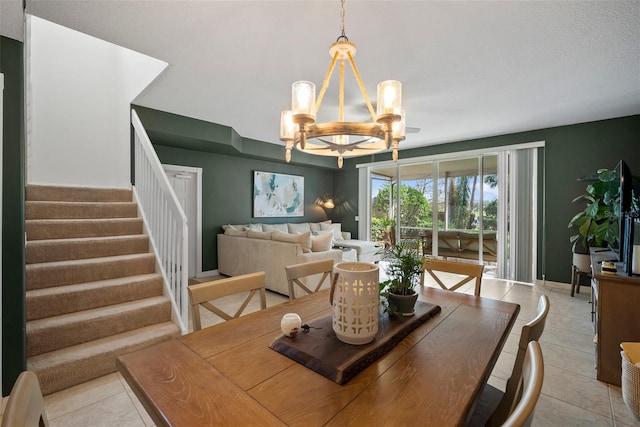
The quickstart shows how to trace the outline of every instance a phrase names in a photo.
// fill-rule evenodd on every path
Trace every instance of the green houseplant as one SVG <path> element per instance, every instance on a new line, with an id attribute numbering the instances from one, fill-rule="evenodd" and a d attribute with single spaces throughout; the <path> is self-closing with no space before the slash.
<path id="1" fill-rule="evenodd" d="M 391 314 L 397 315 L 410 316 L 414 314 L 414 308 L 418 295 L 414 288 L 418 284 L 423 260 L 417 249 L 410 246 L 407 241 L 402 241 L 388 249 L 385 259 L 388 263 L 385 272 L 389 278 L 379 283 L 381 296 L 385 297 L 387 301 L 386 310 Z"/>
<path id="2" fill-rule="evenodd" d="M 569 223 L 567 227 L 576 229 L 577 233 L 570 237 L 573 253 L 587 254 L 590 246 L 605 247 L 616 242 L 619 237 L 618 219 L 620 214 L 619 209 L 619 172 L 614 170 L 600 169 L 595 173 L 579 180 L 589 182 L 584 193 L 574 199 L 574 203 L 583 200 L 587 202 L 585 208 L 574 216 Z"/>

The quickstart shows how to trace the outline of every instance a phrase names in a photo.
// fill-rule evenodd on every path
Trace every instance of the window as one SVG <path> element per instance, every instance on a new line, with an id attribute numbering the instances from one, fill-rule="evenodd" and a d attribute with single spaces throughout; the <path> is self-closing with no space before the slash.
<path id="1" fill-rule="evenodd" d="M 360 188 L 368 197 L 366 221 L 361 221 L 360 233 L 387 246 L 395 244 L 399 240 L 408 241 L 425 255 L 471 259 L 485 263 L 485 273 L 499 277 L 530 282 L 534 276 L 536 190 L 535 185 L 537 150 L 536 145 L 487 153 L 458 153 L 451 155 L 401 161 L 396 164 L 386 162 L 366 165 L 366 174 L 362 169 Z M 519 245 L 509 245 L 509 241 L 517 241 Z M 509 228 L 511 222 L 517 225 Z"/>

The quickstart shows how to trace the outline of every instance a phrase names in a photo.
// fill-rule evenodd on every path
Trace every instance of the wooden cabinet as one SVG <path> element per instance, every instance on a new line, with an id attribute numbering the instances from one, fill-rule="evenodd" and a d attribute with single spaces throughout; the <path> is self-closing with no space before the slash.
<path id="1" fill-rule="evenodd" d="M 640 342 L 640 276 L 630 277 L 622 273 L 622 266 L 617 264 L 618 274 L 602 274 L 601 265 L 598 261 L 614 258 L 613 254 L 608 259 L 606 254 L 592 252 L 593 287 L 592 292 L 596 313 L 595 325 L 596 333 L 596 359 L 597 379 L 609 383 L 620 386 L 621 382 L 621 368 L 620 343 L 625 341 Z"/>

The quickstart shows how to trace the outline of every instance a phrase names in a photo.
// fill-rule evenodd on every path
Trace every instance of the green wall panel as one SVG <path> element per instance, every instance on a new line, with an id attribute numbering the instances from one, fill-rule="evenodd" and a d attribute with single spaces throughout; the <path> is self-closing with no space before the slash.
<path id="1" fill-rule="evenodd" d="M 4 73 L 5 81 L 3 100 L 3 159 L 2 172 L 3 176 L 2 199 L 2 358 L 2 387 L 3 395 L 8 395 L 17 377 L 26 367 L 25 261 L 24 192 L 25 179 L 24 154 L 24 126 L 23 105 L 24 93 L 23 70 L 23 43 L 0 36 L 0 72 Z"/>
<path id="2" fill-rule="evenodd" d="M 537 130 L 437 145 L 400 151 L 400 159 L 480 149 L 490 150 L 495 147 L 540 141 L 545 141 L 545 148 L 539 150 L 539 180 L 538 245 L 537 270 L 538 278 L 568 283 L 570 279 L 571 253 L 568 240 L 572 232 L 566 225 L 580 207 L 570 202 L 584 191 L 584 184 L 576 180 L 600 168 L 613 168 L 620 159 L 625 159 L 635 176 L 640 175 L 640 115 L 626 117 Z M 232 187 L 235 191 L 216 190 L 219 197 L 237 197 L 240 202 L 233 202 L 238 208 L 226 207 L 216 211 L 217 217 L 211 224 L 217 227 L 226 222 L 250 222 L 250 171 L 259 167 L 277 172 L 294 173 L 295 168 L 306 171 L 326 171 L 317 178 L 309 172 L 305 182 L 308 189 L 314 179 L 330 180 L 332 184 L 322 183 L 317 186 L 318 193 L 312 197 L 328 193 L 348 205 L 350 209 L 329 211 L 329 218 L 343 223 L 343 228 L 357 237 L 358 172 L 355 165 L 390 160 L 390 152 L 345 160 L 344 169 L 335 168 L 335 159 L 294 153 L 294 163 L 287 165 L 281 162 L 283 147 L 258 141 L 228 137 L 228 141 L 213 141 L 211 135 L 238 135 L 220 126 L 183 117 L 178 117 L 180 133 L 169 130 L 164 117 L 169 114 L 141 108 L 141 118 L 146 127 L 149 122 L 153 143 L 196 152 L 193 161 L 211 157 L 228 158 L 228 162 L 217 163 L 213 166 L 217 179 L 208 182 L 205 188 Z M 212 239 L 207 235 L 207 257 L 215 255 Z M 250 163 L 237 169 L 231 165 L 243 158 Z M 203 127 L 214 126 L 208 134 Z M 158 149 L 169 154 L 169 147 Z M 203 265 L 208 266 L 211 261 L 203 259 Z M 216 230 L 211 229 L 205 232 L 216 234 Z"/>
<path id="3" fill-rule="evenodd" d="M 328 219 L 324 209 L 315 204 L 316 197 L 331 194 L 333 189 L 333 175 L 331 171 L 242 157 L 190 150 L 155 144 L 155 148 L 162 163 L 202 168 L 203 191 L 202 234 L 203 245 L 202 262 L 204 271 L 217 269 L 217 258 L 216 235 L 222 232 L 221 226 L 225 224 L 302 222 L 314 222 Z M 305 187 L 304 196 L 305 206 L 304 217 L 270 218 L 253 218 L 252 213 L 253 171 L 272 172 L 303 176 Z"/>
<path id="4" fill-rule="evenodd" d="M 544 160 L 540 166 L 539 186 L 542 192 L 539 197 L 538 264 L 537 268 L 538 278 L 569 283 L 572 258 L 569 237 L 573 233 L 566 225 L 580 208 L 570 201 L 584 192 L 585 184 L 576 180 L 601 168 L 614 168 L 620 159 L 625 159 L 635 177 L 640 175 L 640 115 L 532 131 L 400 151 L 400 159 L 503 146 L 538 141 L 545 141 L 545 149 L 539 151 L 539 158 Z M 357 194 L 357 174 L 338 182 L 347 194 Z M 371 162 L 370 158 L 356 158 L 345 161 L 345 170 L 353 170 L 357 164 Z M 374 161 L 390 161 L 390 153 L 375 155 Z"/>

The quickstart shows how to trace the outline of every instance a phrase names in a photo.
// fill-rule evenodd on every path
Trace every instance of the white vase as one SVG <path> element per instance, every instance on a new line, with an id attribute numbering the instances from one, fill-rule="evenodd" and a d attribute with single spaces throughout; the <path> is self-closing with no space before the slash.
<path id="1" fill-rule="evenodd" d="M 378 331 L 379 313 L 379 270 L 376 264 L 361 262 L 344 262 L 334 265 L 334 278 L 331 291 L 331 301 L 333 309 L 332 323 L 334 332 L 339 340 L 349 344 L 360 345 L 369 343 L 374 339 Z"/>

